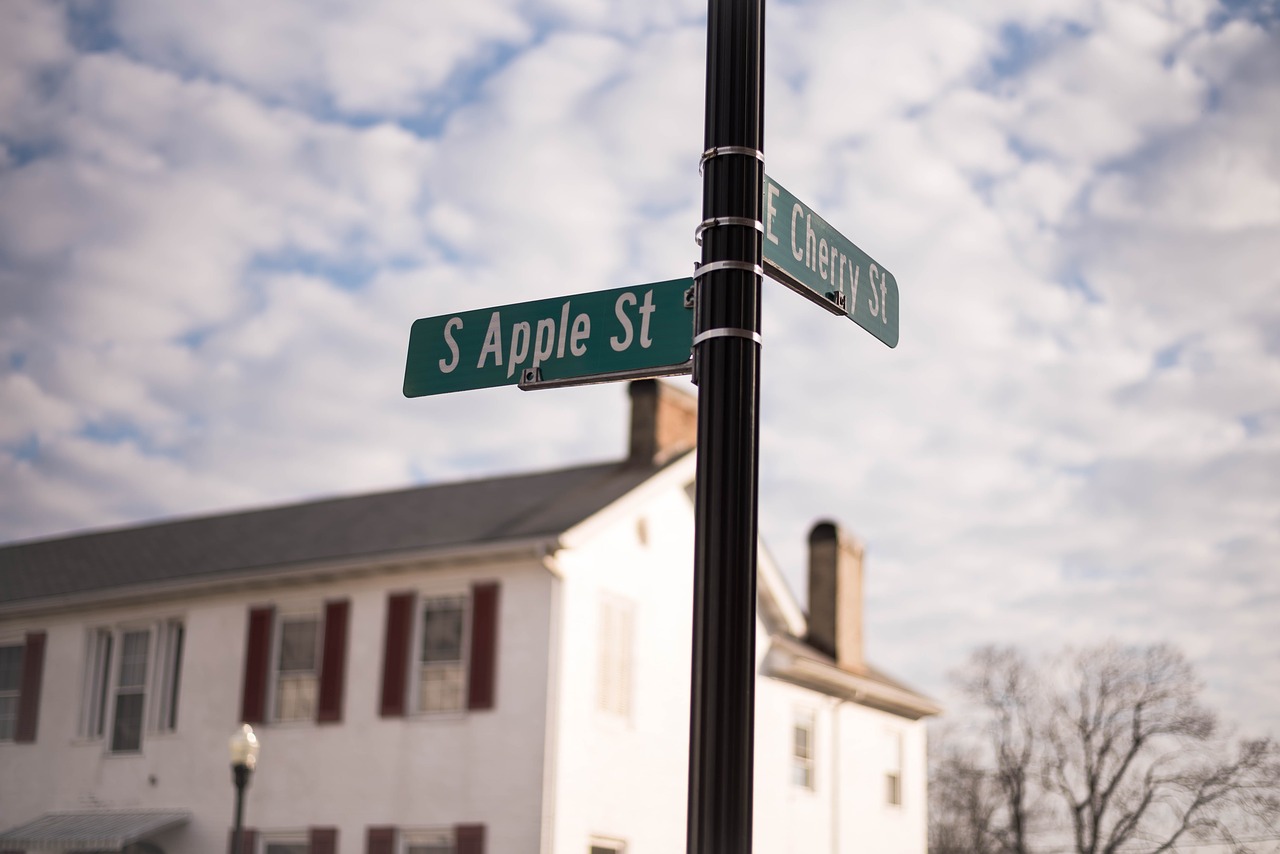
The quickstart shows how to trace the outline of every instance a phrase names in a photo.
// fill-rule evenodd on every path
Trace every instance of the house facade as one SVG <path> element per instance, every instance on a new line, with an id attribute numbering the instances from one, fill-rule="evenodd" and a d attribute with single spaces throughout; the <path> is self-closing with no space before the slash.
<path id="1" fill-rule="evenodd" d="M 631 451 L 623 461 L 167 522 L 0 546 L 0 851 L 214 852 L 228 850 L 235 802 L 226 742 L 242 720 L 252 724 L 263 746 L 244 798 L 244 854 L 591 854 L 683 851 L 685 834 L 692 587 L 694 401 L 676 388 L 651 381 L 632 385 Z M 940 711 L 934 703 L 872 667 L 861 654 L 862 547 L 832 523 L 820 523 L 810 536 L 810 612 L 803 613 L 765 552 L 760 555 L 755 775 L 755 850 L 762 852 L 925 852 L 925 717 Z"/>

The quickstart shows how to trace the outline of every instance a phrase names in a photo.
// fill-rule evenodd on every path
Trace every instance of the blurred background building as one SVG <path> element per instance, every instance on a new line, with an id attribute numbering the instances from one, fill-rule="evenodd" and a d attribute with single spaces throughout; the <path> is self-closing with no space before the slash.
<path id="1" fill-rule="evenodd" d="M 696 400 L 672 386 L 647 380 L 632 385 L 630 452 L 623 461 L 320 501 L 12 544 L 0 549 L 0 851 L 95 851 L 194 853 L 228 849 L 234 802 L 226 741 L 243 721 L 256 729 L 262 751 L 245 796 L 243 854 L 552 854 L 667 854 L 684 849 L 688 747 Z M 873 667 L 862 654 L 862 546 L 835 524 L 822 521 L 809 535 L 809 614 L 803 611 L 763 547 L 759 559 L 757 704 L 755 722 L 755 849 L 762 852 L 925 852 L 926 717 L 940 712 L 935 703 Z"/>

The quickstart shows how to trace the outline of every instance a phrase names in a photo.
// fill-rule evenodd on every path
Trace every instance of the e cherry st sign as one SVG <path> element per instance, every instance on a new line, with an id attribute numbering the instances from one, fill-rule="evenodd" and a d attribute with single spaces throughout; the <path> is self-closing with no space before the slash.
<path id="1" fill-rule="evenodd" d="M 418 319 L 411 328 L 403 391 L 406 398 L 506 385 L 545 387 L 615 379 L 688 373 L 693 339 L 693 309 L 684 296 L 694 284 L 691 278 L 686 278 Z"/>
<path id="2" fill-rule="evenodd" d="M 769 276 L 834 313 L 843 314 L 890 347 L 897 346 L 899 334 L 898 311 L 899 306 L 898 289 L 895 277 L 882 267 L 779 184 L 766 175 L 763 182 L 762 207 L 764 232 L 763 249 L 764 269 Z"/>

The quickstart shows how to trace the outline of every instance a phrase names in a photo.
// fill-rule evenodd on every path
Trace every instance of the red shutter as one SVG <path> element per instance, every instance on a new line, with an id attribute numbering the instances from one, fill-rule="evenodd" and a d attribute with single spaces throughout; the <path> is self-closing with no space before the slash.
<path id="1" fill-rule="evenodd" d="M 317 722 L 341 722 L 344 690 L 347 631 L 350 605 L 349 600 L 335 600 L 326 603 L 323 636 L 323 645 L 318 699 Z"/>
<path id="2" fill-rule="evenodd" d="M 337 854 L 337 829 L 332 827 L 311 827 L 309 833 L 309 854 Z"/>
<path id="3" fill-rule="evenodd" d="M 269 606 L 250 609 L 246 645 L 241 718 L 242 722 L 263 723 L 267 718 L 267 701 L 270 670 L 271 637 L 274 618 L 274 608 Z"/>
<path id="4" fill-rule="evenodd" d="M 46 637 L 46 632 L 29 632 L 26 636 L 23 657 L 19 699 L 14 737 L 14 741 L 20 743 L 33 743 L 36 738 L 39 710 Z"/>
<path id="5" fill-rule="evenodd" d="M 495 582 L 472 585 L 472 627 L 468 687 L 468 708 L 472 710 L 493 709 L 495 702 L 499 592 L 499 585 Z"/>
<path id="6" fill-rule="evenodd" d="M 485 826 L 481 824 L 460 824 L 455 827 L 456 854 L 485 854 Z"/>
<path id="7" fill-rule="evenodd" d="M 382 827 L 367 827 L 366 854 L 395 854 L 396 836 L 396 827 L 380 826 Z"/>
<path id="8" fill-rule="evenodd" d="M 239 854 L 255 854 L 257 831 L 251 828 L 242 828 L 241 833 L 241 846 L 239 850 Z M 235 832 L 233 828 L 229 833 L 228 852 L 235 852 Z"/>
<path id="9" fill-rule="evenodd" d="M 412 621 L 414 593 L 391 593 L 388 598 L 381 692 L 380 715 L 384 717 L 404 716 L 406 712 L 406 698 L 410 640 L 412 633 Z"/>

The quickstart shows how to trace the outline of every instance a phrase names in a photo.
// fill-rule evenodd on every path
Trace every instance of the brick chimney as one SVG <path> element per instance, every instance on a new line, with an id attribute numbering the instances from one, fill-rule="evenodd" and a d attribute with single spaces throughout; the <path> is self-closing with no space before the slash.
<path id="1" fill-rule="evenodd" d="M 807 642 L 815 648 L 835 658 L 839 667 L 852 672 L 865 672 L 863 645 L 863 545 L 832 521 L 821 521 L 814 525 L 809 535 L 809 612 Z"/>
<path id="2" fill-rule="evenodd" d="M 629 387 L 631 399 L 631 422 L 628 464 L 641 466 L 660 465 L 695 446 L 697 433 L 697 397 L 670 385 L 651 379 L 632 381 Z"/>

